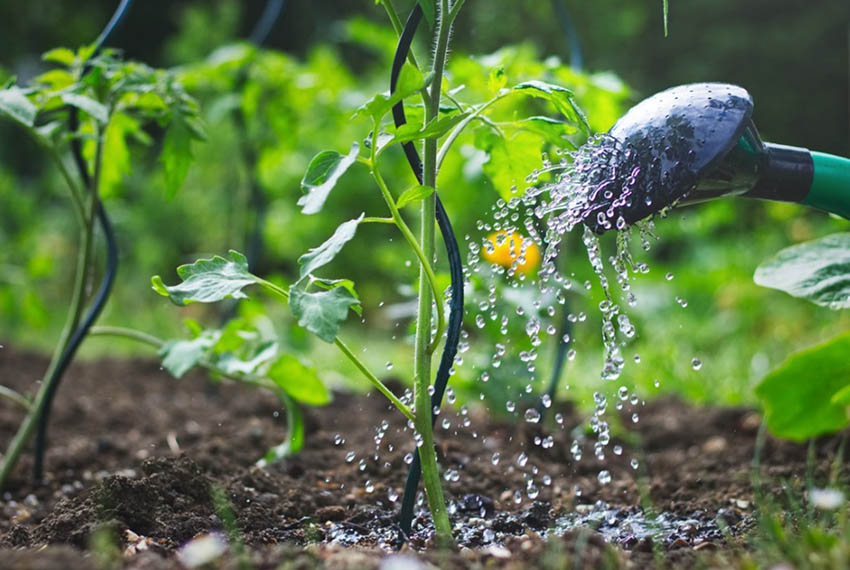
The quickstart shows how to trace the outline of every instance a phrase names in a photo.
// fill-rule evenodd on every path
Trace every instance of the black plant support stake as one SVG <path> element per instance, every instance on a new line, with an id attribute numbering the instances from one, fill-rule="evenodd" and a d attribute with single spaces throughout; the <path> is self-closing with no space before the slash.
<path id="1" fill-rule="evenodd" d="M 451 281 L 450 290 L 451 296 L 446 339 L 434 385 L 434 392 L 431 397 L 432 415 L 432 425 L 437 418 L 433 411 L 440 407 L 458 347 L 463 317 L 463 267 L 457 241 L 447 214 L 438 195 L 436 201 L 436 219 L 445 244 L 450 270 Z M 417 451 L 410 467 L 402 500 L 399 524 L 405 537 L 410 536 L 416 496 L 421 474 L 420 458 Z M 392 65 L 390 88 L 394 93 L 401 69 L 410 49 L 414 35 L 423 15 L 420 5 L 418 3 L 411 12 L 401 34 Z M 422 184 L 422 163 L 413 143 L 407 142 L 402 145 L 408 162 L 418 181 Z M 397 127 L 406 123 L 403 102 L 399 102 L 392 110 L 394 121 Z"/>
<path id="2" fill-rule="evenodd" d="M 263 250 L 263 243 L 262 226 L 266 215 L 267 205 L 264 194 L 253 173 L 257 158 L 255 153 L 243 139 L 243 149 L 245 163 L 249 169 L 251 206 L 254 211 L 253 223 L 248 238 L 246 253 L 249 267 L 256 268 Z M 250 35 L 250 42 L 257 47 L 262 47 L 286 7 L 286 0 L 269 0 L 266 5 L 262 14 Z M 237 118 L 241 132 L 247 132 L 243 113 L 239 112 Z M 245 77 L 240 78 L 240 88 L 244 85 Z"/>
<path id="3" fill-rule="evenodd" d="M 583 67 L 583 56 L 578 33 L 573 23 L 567 8 L 565 0 L 552 0 L 553 9 L 557 18 L 566 37 L 569 50 L 570 66 L 574 71 L 581 71 Z"/>
<path id="4" fill-rule="evenodd" d="M 261 16 L 250 35 L 250 42 L 257 46 L 261 46 L 264 44 L 277 21 L 285 8 L 286 4 L 285 0 L 269 0 L 267 3 Z"/>
<path id="5" fill-rule="evenodd" d="M 112 225 L 100 198 L 95 194 L 94 201 L 98 221 L 103 232 L 106 245 L 106 264 L 104 276 L 92 305 L 82 321 L 70 338 L 52 375 L 48 380 L 48 387 L 38 425 L 34 446 L 33 478 L 36 484 L 42 480 L 44 460 L 47 444 L 47 431 L 53 400 L 65 371 L 73 359 L 79 347 L 104 307 L 113 287 L 118 267 L 118 249 Z M 97 39 L 92 57 L 97 55 L 126 15 L 133 0 L 122 0 L 112 17 Z M 91 181 L 83 155 L 80 140 L 75 138 L 71 142 L 73 158 L 85 187 L 90 187 Z M 79 115 L 76 106 L 69 109 L 69 125 L 72 132 L 76 132 L 79 127 Z M 82 74 L 86 74 L 90 68 L 84 67 Z M 90 189 L 96 193 L 97 189 Z"/>

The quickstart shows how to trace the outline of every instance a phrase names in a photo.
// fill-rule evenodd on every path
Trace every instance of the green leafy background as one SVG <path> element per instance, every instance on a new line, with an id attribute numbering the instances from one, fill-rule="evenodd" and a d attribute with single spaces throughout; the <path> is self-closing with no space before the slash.
<path id="1" fill-rule="evenodd" d="M 262 225 L 263 253 L 250 270 L 287 288 L 299 280 L 298 256 L 331 236 L 340 221 L 384 211 L 364 166 L 353 163 L 328 198 L 320 215 L 303 216 L 297 203 L 304 174 L 315 154 L 330 148 L 343 155 L 369 131 L 368 117 L 351 118 L 362 104 L 386 88 L 395 35 L 372 0 L 360 2 L 291 3 L 267 51 L 234 42 L 248 30 L 262 6 L 232 1 L 155 3 L 134 13 L 116 40 L 130 56 L 156 65 L 174 65 L 184 87 L 201 102 L 208 142 L 192 144 L 193 166 L 182 152 L 158 163 L 160 145 L 186 150 L 188 125 L 142 128 L 129 117 L 109 123 L 105 200 L 116 226 L 122 254 L 121 278 L 101 322 L 133 326 L 166 337 L 185 337 L 183 319 L 195 318 L 209 325 L 219 322 L 221 308 L 196 304 L 177 310 L 150 290 L 149 275 L 173 276 L 174 267 L 235 249 L 245 251 L 253 225 L 251 181 L 256 181 L 267 207 Z M 534 80 L 569 87 L 593 131 L 604 131 L 639 97 L 675 83 L 718 78 L 744 84 L 756 96 L 759 127 L 768 140 L 847 153 L 846 82 L 835 81 L 846 68 L 846 6 L 831 2 L 816 11 L 786 3 L 703 2 L 686 8 L 671 2 L 670 39 L 664 40 L 658 3 L 569 3 L 585 48 L 587 74 L 570 68 L 563 35 L 542 2 L 503 0 L 483 9 L 470 3 L 459 21 L 448 72 L 459 101 L 478 104 L 503 88 Z M 630 362 L 620 382 L 647 396 L 673 391 L 696 401 L 716 403 L 754 402 L 754 387 L 792 352 L 813 346 L 849 328 L 850 317 L 753 284 L 752 274 L 761 261 L 786 246 L 845 229 L 846 223 L 795 205 L 728 200 L 675 211 L 656 226 L 660 239 L 649 253 L 637 252 L 651 270 L 632 284 L 640 303 L 630 312 L 639 336 L 624 349 Z M 76 248 L 74 223 L 60 177 L 13 121 L 1 121 L 0 138 L 0 342 L 46 349 L 58 335 Z M 499 196 L 507 197 L 564 135 L 579 143 L 583 135 L 546 99 L 510 96 L 493 107 L 493 120 L 504 123 L 503 136 L 480 124 L 468 130 L 445 161 L 439 182 L 441 195 L 463 244 L 485 237 L 476 225 Z M 393 228 L 368 223 L 325 270 L 355 282 L 363 317 L 348 313 L 341 335 L 360 338 L 367 350 L 361 355 L 374 368 L 405 380 L 410 376 L 410 303 L 417 278 L 414 260 Z M 0 6 L 6 44 L 0 81 L 15 74 L 23 81 L 53 68 L 34 57 L 53 45 L 77 46 L 93 39 L 115 3 L 51 3 L 50 14 L 16 5 Z M 321 362 L 331 385 L 366 386 L 331 347 L 305 334 L 284 305 L 264 304 L 260 293 L 238 304 L 240 317 L 272 327 L 283 351 L 303 356 L 302 367 Z M 577 357 L 565 369 L 570 391 L 559 394 L 587 404 L 592 390 L 617 388 L 599 383 L 599 288 L 569 298 L 571 310 L 589 315 L 575 330 Z M 479 370 L 488 362 L 500 332 L 476 328 L 471 311 L 467 325 L 469 347 L 452 383 L 477 399 Z M 387 149 L 384 173 L 397 195 L 416 184 L 398 148 Z M 513 398 L 525 385 L 506 363 L 485 388 L 496 401 Z M 568 237 L 568 275 L 578 286 L 593 278 L 578 236 Z M 85 344 L 83 355 L 138 351 L 133 344 L 93 339 Z M 555 343 L 541 346 L 536 387 L 546 378 Z M 0 101 L 25 123 L 30 115 L 19 97 Z M 508 334 L 519 347 L 525 340 L 518 320 Z M 793 21 L 797 43 L 791 50 L 782 41 Z M 60 87 L 67 78 L 55 73 L 43 77 Z M 411 124 L 421 117 L 421 108 L 409 106 Z M 705 363 L 698 372 L 689 365 L 694 356 Z M 417 49 L 424 62 L 429 47 L 423 42 Z M 441 255 L 441 285 L 449 284 Z M 784 73 L 772 72 L 777 57 Z M 178 193 L 175 180 L 187 176 Z"/>

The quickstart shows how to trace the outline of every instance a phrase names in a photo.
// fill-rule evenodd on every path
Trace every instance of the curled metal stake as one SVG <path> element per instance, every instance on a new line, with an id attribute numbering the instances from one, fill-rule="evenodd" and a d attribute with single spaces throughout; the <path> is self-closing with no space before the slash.
<path id="1" fill-rule="evenodd" d="M 51 377 L 46 380 L 48 386 L 38 423 L 34 444 L 33 479 L 36 484 L 42 480 L 43 476 L 44 457 L 47 446 L 47 432 L 52 404 L 65 371 L 70 364 L 87 333 L 102 311 L 111 293 L 118 267 L 118 248 L 111 222 L 95 188 L 94 202 L 97 218 L 103 232 L 106 245 L 106 264 L 104 276 L 95 298 L 87 313 L 70 338 Z M 122 0 L 108 23 L 97 39 L 92 57 L 98 54 L 125 17 L 133 0 Z M 73 139 L 71 143 L 73 158 L 85 186 L 90 187 L 91 180 L 82 153 L 82 147 L 78 139 Z M 69 112 L 69 125 L 72 132 L 76 132 L 79 127 L 79 113 L 77 107 L 72 107 Z M 89 71 L 89 67 L 85 66 L 82 72 L 83 76 Z"/>
<path id="2" fill-rule="evenodd" d="M 436 200 L 436 219 L 445 244 L 450 270 L 451 281 L 450 290 L 451 295 L 446 340 L 434 384 L 434 392 L 431 397 L 432 417 L 432 426 L 436 418 L 433 410 L 440 407 L 458 347 L 463 317 L 463 268 L 457 241 L 451 224 L 438 194 Z M 410 467 L 403 496 L 399 522 L 404 536 L 410 536 L 416 495 L 421 474 L 421 462 L 417 451 Z M 395 91 L 399 75 L 410 48 L 417 27 L 423 15 L 420 5 L 418 3 L 411 12 L 401 34 L 392 65 L 391 80 L 391 92 Z M 407 159 L 419 183 L 423 183 L 423 173 L 422 164 L 412 141 L 402 145 Z M 394 121 L 397 127 L 406 123 L 403 102 L 398 102 L 392 109 Z"/>

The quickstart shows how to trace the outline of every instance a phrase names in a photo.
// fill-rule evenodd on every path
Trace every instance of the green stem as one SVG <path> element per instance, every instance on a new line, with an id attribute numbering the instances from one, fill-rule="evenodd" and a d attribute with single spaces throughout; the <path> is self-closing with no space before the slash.
<path id="1" fill-rule="evenodd" d="M 396 406 L 407 419 L 415 422 L 415 416 L 408 406 L 403 403 L 365 366 L 342 340 L 335 338 L 334 343 L 343 353 L 367 378 L 391 403 Z"/>
<path id="2" fill-rule="evenodd" d="M 4 386 L 0 385 L 0 396 L 20 406 L 28 412 L 31 408 L 31 403 L 22 395 L 16 391 Z"/>
<path id="3" fill-rule="evenodd" d="M 364 217 L 361 221 L 361 223 L 373 223 L 392 224 L 396 224 L 396 220 L 392 218 L 378 217 Z"/>
<path id="4" fill-rule="evenodd" d="M 370 383 L 384 395 L 406 417 L 411 420 L 414 420 L 414 415 L 410 408 L 400 401 L 354 353 L 350 349 L 339 337 L 334 339 L 334 343 L 341 351 L 367 379 Z M 289 292 L 266 280 L 254 276 L 260 285 L 287 300 L 289 299 Z"/>
<path id="5" fill-rule="evenodd" d="M 95 211 L 99 181 L 103 142 L 102 131 L 98 133 L 95 176 L 91 179 L 91 187 L 87 189 L 89 196 L 87 208 L 84 207 L 81 218 L 80 239 L 71 303 L 63 330 L 42 380 L 41 385 L 30 407 L 29 412 L 22 422 L 3 457 L 0 466 L 0 489 L 3 488 L 25 447 L 29 442 L 44 410 L 46 396 L 53 382 L 58 381 L 54 376 L 55 371 L 73 333 L 79 324 L 85 306 L 87 282 L 91 267 L 92 258 Z M 69 173 L 65 172 L 69 186 L 73 194 L 75 187 Z"/>
<path id="6" fill-rule="evenodd" d="M 428 271 L 435 252 L 435 226 L 436 192 L 423 200 L 420 215 L 421 232 L 420 243 L 425 257 L 420 263 L 419 296 L 414 358 L 415 427 L 421 439 L 417 443 L 426 495 L 439 542 L 446 544 L 452 544 L 452 530 L 441 485 L 434 446 L 430 392 L 432 364 L 430 348 L 431 344 L 432 296 L 427 281 Z M 446 61 L 452 16 L 448 0 L 442 0 L 437 22 L 437 40 L 432 69 L 432 80 L 429 98 L 426 105 L 425 124 L 435 119 L 439 112 L 442 79 Z M 437 139 L 424 140 L 423 183 L 436 189 L 437 167 Z M 436 292 L 434 299 L 440 299 Z"/>
<path id="7" fill-rule="evenodd" d="M 506 92 L 495 97 L 480 106 L 473 112 L 456 125 L 449 135 L 446 138 L 440 148 L 437 157 L 437 172 L 439 170 L 445 157 L 453 144 L 470 122 L 480 117 L 481 113 L 500 100 L 511 92 Z"/>
<path id="8" fill-rule="evenodd" d="M 122 327 L 110 326 L 95 326 L 90 329 L 89 336 L 108 336 L 121 337 L 137 341 L 157 349 L 160 349 L 164 343 L 162 339 L 146 333 L 132 329 Z"/>
<path id="9" fill-rule="evenodd" d="M 370 172 L 379 187 L 392 216 L 393 220 L 412 249 L 420 263 L 420 267 L 424 270 L 424 278 L 422 282 L 426 282 L 436 299 L 442 299 L 437 284 L 437 279 L 430 262 L 433 257 L 433 249 L 429 258 L 404 220 L 386 183 L 377 167 L 377 154 L 373 151 Z M 429 345 L 428 350 L 429 354 L 433 353 L 446 328 L 445 314 L 443 304 L 437 302 L 437 331 L 433 343 Z M 375 136 L 373 133 L 373 143 L 372 148 L 376 149 Z M 431 196 L 435 204 L 436 197 Z M 377 131 L 376 127 L 373 132 Z"/>

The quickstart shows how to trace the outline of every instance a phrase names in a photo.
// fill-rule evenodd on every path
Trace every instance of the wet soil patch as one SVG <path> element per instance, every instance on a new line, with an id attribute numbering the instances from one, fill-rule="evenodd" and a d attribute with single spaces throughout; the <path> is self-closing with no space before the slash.
<path id="1" fill-rule="evenodd" d="M 263 470 L 253 464 L 284 437 L 285 419 L 273 395 L 228 384 L 212 384 L 200 374 L 176 381 L 150 360 L 103 360 L 72 366 L 60 393 L 51 426 L 46 482 L 38 487 L 29 480 L 30 458 L 27 454 L 0 498 L 0 559 L 6 568 L 100 568 L 111 551 L 110 568 L 184 568 L 193 564 L 187 543 L 209 555 L 226 542 L 226 519 L 231 512 L 245 549 L 242 560 L 229 548 L 212 567 L 297 568 L 421 568 L 423 564 L 444 568 L 560 568 L 567 559 L 572 567 L 650 567 L 661 563 L 688 568 L 701 553 L 737 549 L 754 523 L 753 459 L 761 420 L 756 412 L 742 408 L 694 408 L 668 396 L 625 408 L 603 459 L 595 457 L 592 434 L 585 432 L 586 418 L 568 403 L 554 405 L 548 422 L 536 424 L 489 419 L 482 411 L 445 410 L 438 419 L 438 450 L 459 548 L 448 553 L 434 547 L 427 515 L 422 510 L 414 523 L 415 535 L 402 549 L 395 517 L 411 450 L 411 432 L 381 397 L 338 394 L 328 407 L 307 410 L 308 438 L 301 454 Z M 767 438 L 762 445 L 760 474 L 768 492 L 803 483 L 808 471 L 821 478 L 832 468 L 839 445 L 838 437 L 817 442 L 814 464 L 807 464 L 807 448 Z M 26 393 L 33 389 L 47 364 L 43 357 L 6 347 L 0 350 L 1 383 Z M 12 404 L 0 400 L 0 442 L 5 450 L 22 416 Z M 220 488 L 229 506 L 224 510 L 211 497 Z M 576 441 L 582 457 L 576 461 Z"/>

